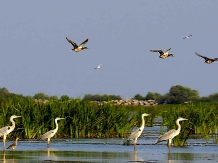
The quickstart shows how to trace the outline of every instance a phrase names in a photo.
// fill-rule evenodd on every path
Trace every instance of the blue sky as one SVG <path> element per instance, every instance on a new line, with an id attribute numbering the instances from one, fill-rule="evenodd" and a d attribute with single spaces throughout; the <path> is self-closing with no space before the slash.
<path id="1" fill-rule="evenodd" d="M 216 52 L 218 33 L 217 7 L 218 1 L 194 1 L 186 0 L 180 1 L 168 0 L 164 1 L 158 0 L 141 0 L 135 1 L 131 0 L 89 1 L 73 1 L 69 0 L 61 1 L 56 0 L 45 1 L 41 0 L 33 1 L 24 0 L 22 1 L 2 1 L 0 7 L 0 43 L 1 47 L 0 51 L 1 55 L 0 74 L 0 87 L 5 87 L 11 92 L 26 95 L 33 95 L 39 92 L 43 92 L 49 95 L 67 95 L 71 97 L 82 97 L 86 94 L 110 94 L 119 95 L 123 98 L 132 97 L 138 93 L 144 96 L 149 92 L 157 92 L 163 94 L 167 93 L 172 85 L 182 85 L 198 90 L 201 96 L 205 96 L 217 92 L 218 76 L 217 78 L 218 61 L 209 65 L 204 63 L 204 59 L 196 56 L 195 52 L 213 58 L 218 57 L 218 53 Z M 90 49 L 78 53 L 71 51 L 71 46 L 65 39 L 66 36 L 78 44 L 88 38 L 89 42 L 85 45 Z M 150 52 L 151 49 L 159 49 L 166 50 L 171 47 L 171 52 L 175 56 L 165 59 L 157 58 L 159 54 Z M 183 36 L 193 34 L 191 38 L 183 40 Z M 100 62 L 102 65 L 101 69 L 94 69 Z"/>

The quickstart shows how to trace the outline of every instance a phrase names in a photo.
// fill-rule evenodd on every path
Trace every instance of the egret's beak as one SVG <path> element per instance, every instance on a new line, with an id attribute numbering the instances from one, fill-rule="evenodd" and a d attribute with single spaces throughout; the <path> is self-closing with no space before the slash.
<path id="1" fill-rule="evenodd" d="M 20 116 L 16 116 L 15 118 L 22 117 Z"/>

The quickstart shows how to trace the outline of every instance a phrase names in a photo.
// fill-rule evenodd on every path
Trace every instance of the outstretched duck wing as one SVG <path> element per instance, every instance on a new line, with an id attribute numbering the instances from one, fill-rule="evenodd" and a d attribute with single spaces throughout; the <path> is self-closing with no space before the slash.
<path id="1" fill-rule="evenodd" d="M 88 39 L 87 39 L 79 45 L 79 47 L 83 47 L 88 41 Z"/>
<path id="2" fill-rule="evenodd" d="M 79 46 L 74 42 L 66 37 L 67 41 L 72 44 L 73 47 L 76 48 Z"/>
<path id="3" fill-rule="evenodd" d="M 209 60 L 207 59 L 211 59 L 205 56 L 203 56 L 199 54 L 196 52 L 196 55 L 203 58 Z"/>
<path id="4" fill-rule="evenodd" d="M 161 55 L 165 53 L 161 50 L 149 50 L 152 52 L 159 52 Z"/>
<path id="5" fill-rule="evenodd" d="M 170 47 L 169 49 L 168 49 L 163 53 L 168 54 L 171 49 Z"/>

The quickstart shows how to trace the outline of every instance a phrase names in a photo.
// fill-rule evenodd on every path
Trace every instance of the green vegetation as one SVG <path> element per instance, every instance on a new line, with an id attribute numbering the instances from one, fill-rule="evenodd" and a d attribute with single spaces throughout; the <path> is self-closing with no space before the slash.
<path id="1" fill-rule="evenodd" d="M 160 94 L 156 92 L 155 93 L 151 92 L 148 92 L 146 96 L 145 97 L 141 96 L 143 95 L 137 94 L 133 97 L 133 99 L 140 100 L 151 100 L 151 99 L 156 101 L 160 101 L 164 99 L 164 98 L 165 97 Z"/>
<path id="2" fill-rule="evenodd" d="M 153 126 L 154 118 L 159 117 L 163 117 L 163 126 L 167 126 L 167 130 L 173 129 L 177 129 L 175 122 L 178 117 L 188 118 L 188 121 L 181 122 L 182 128 L 180 135 L 174 138 L 174 144 L 177 146 L 183 146 L 191 135 L 197 134 L 203 136 L 207 143 L 210 136 L 214 137 L 214 142 L 218 142 L 217 130 L 218 124 L 218 105 L 215 101 L 217 100 L 217 94 L 213 94 L 208 97 L 214 100 L 214 102 L 197 102 L 186 104 L 171 104 L 151 106 L 127 106 L 123 105 L 115 106 L 108 98 L 108 103 L 103 103 L 99 104 L 86 99 L 73 99 L 65 95 L 64 95 L 59 98 L 55 96 L 51 96 L 41 93 L 35 95 L 35 98 L 45 98 L 36 100 L 32 97 L 28 96 L 27 97 L 10 93 L 6 88 L 0 88 L 0 128 L 7 125 L 11 125 L 9 121 L 10 116 L 14 114 L 22 116 L 22 118 L 16 119 L 16 128 L 8 137 L 19 137 L 25 139 L 37 138 L 48 130 L 55 128 L 54 118 L 59 117 L 63 117 L 66 119 L 59 122 L 59 129 L 55 137 L 86 138 L 98 138 L 121 137 L 126 137 L 128 133 L 130 133 L 135 126 L 141 126 L 141 114 L 146 112 L 153 115 L 145 118 L 145 126 Z M 191 95 L 196 98 L 197 93 Z M 171 90 L 171 93 L 175 91 Z"/>
<path id="3" fill-rule="evenodd" d="M 153 118 L 156 117 L 162 117 L 163 119 L 162 126 L 166 126 L 167 127 L 167 131 L 173 129 L 177 129 L 177 126 L 175 122 L 179 116 L 180 117 L 186 118 L 189 120 L 180 122 L 182 127 L 181 131 L 179 135 L 173 139 L 175 147 L 176 146 L 183 146 L 191 135 L 200 135 L 200 136 L 205 138 L 207 144 L 208 142 L 209 137 L 213 137 L 215 143 L 218 142 L 217 130 L 218 126 L 218 117 L 217 119 L 218 111 L 218 105 L 216 104 L 204 103 L 190 103 L 192 104 L 172 105 L 159 105 L 155 106 L 139 107 L 131 107 L 131 109 L 137 113 L 139 118 L 141 113 L 145 113 L 144 112 L 152 114 L 152 116 L 150 120 L 150 123 L 147 122 L 146 126 L 149 126 L 149 124 L 153 126 Z M 160 135 L 164 133 L 161 127 Z M 139 126 L 138 122 L 136 125 Z"/>
<path id="4" fill-rule="evenodd" d="M 168 104 L 178 104 L 186 102 L 195 101 L 201 101 L 199 94 L 197 90 L 192 90 L 191 88 L 182 86 L 180 85 L 175 85 L 177 86 L 172 86 L 169 91 L 169 92 L 164 95 L 162 95 L 156 92 L 155 93 L 151 92 L 148 92 L 146 96 L 144 98 L 142 95 L 138 94 L 134 96 L 134 99 L 141 100 L 147 100 L 151 99 L 155 100 L 160 103 L 164 103 L 164 102 Z M 208 101 L 210 101 L 209 99 Z"/>
<path id="5" fill-rule="evenodd" d="M 125 137 L 125 135 L 136 122 L 135 118 L 130 110 L 128 111 L 125 106 L 121 107 L 109 104 L 99 105 L 95 103 L 89 101 L 77 99 L 67 101 L 57 100 L 51 100 L 45 103 L 42 101 L 37 101 L 37 102 L 30 98 L 24 98 L 19 100 L 15 99 L 9 99 L 9 101 L 0 103 L 0 126 L 10 125 L 9 119 L 12 114 L 20 115 L 23 118 L 16 119 L 16 129 L 13 133 L 14 137 L 17 136 L 21 137 L 25 139 L 36 138 L 40 135 L 51 129 L 55 128 L 54 119 L 57 117 L 64 117 L 66 122 L 60 121 L 59 129 L 56 136 L 59 137 L 84 138 L 99 137 Z"/>
<path id="6" fill-rule="evenodd" d="M 89 94 L 86 94 L 83 99 L 83 100 L 98 101 L 103 101 L 116 100 L 120 100 L 123 99 L 119 96 L 113 95 L 105 95 L 107 94 L 101 95 L 97 94 L 93 95 Z"/>

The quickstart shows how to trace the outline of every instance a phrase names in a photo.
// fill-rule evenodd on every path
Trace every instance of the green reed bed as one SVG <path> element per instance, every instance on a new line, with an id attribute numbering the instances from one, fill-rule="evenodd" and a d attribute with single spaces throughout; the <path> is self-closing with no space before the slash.
<path id="1" fill-rule="evenodd" d="M 171 105 L 167 106 L 169 107 L 167 111 L 163 111 L 161 117 L 162 115 L 163 120 L 163 124 L 165 127 L 166 125 L 168 130 L 173 129 L 177 129 L 177 127 L 175 122 L 177 118 L 181 116 L 181 117 L 186 118 L 189 120 L 187 121 L 180 122 L 182 127 L 180 134 L 180 135 L 174 138 L 174 145 L 177 146 L 183 146 L 186 142 L 189 137 L 194 134 L 203 135 L 205 138 L 207 144 L 210 135 L 212 135 L 216 134 L 216 132 L 218 125 L 218 121 L 217 117 L 218 113 L 218 106 L 213 104 L 204 104 L 198 103 L 200 104 L 180 105 Z"/>
<path id="2" fill-rule="evenodd" d="M 16 118 L 16 128 L 8 137 L 14 137 L 18 136 L 21 138 L 28 139 L 37 138 L 41 135 L 49 130 L 54 129 L 55 127 L 54 119 L 57 117 L 63 117 L 66 119 L 59 122 L 59 129 L 55 137 L 85 138 L 98 137 L 124 137 L 134 125 L 136 120 L 136 116 L 128 109 L 124 106 L 116 106 L 109 103 L 100 105 L 89 101 L 85 101 L 78 99 L 68 101 L 56 100 L 52 100 L 47 103 L 40 102 L 36 102 L 30 98 L 27 98 L 23 100 L 16 100 L 12 99 L 5 103 L 1 103 L 0 112 L 1 119 L 0 122 L 0 127 L 7 125 L 11 125 L 9 121 L 10 116 L 14 114 L 22 116 L 22 118 Z"/>
<path id="3" fill-rule="evenodd" d="M 49 130 L 54 129 L 55 127 L 54 119 L 59 116 L 66 119 L 59 121 L 59 129 L 55 137 L 70 138 L 93 138 L 126 137 L 131 132 L 133 128 L 141 125 L 141 114 L 144 113 L 153 114 L 150 116 L 145 118 L 145 126 L 153 126 L 154 118 L 159 117 L 163 118 L 162 126 L 167 126 L 167 130 L 173 129 L 177 129 L 175 122 L 178 117 L 182 117 L 190 120 L 181 122 L 182 128 L 180 135 L 174 138 L 174 142 L 175 146 L 183 146 L 191 135 L 196 134 L 200 134 L 204 136 L 207 141 L 211 135 L 214 137 L 215 142 L 218 142 L 217 132 L 218 122 L 218 104 L 203 104 L 205 103 L 182 105 L 168 105 L 146 106 L 126 106 L 122 105 L 116 106 L 111 103 L 103 104 L 99 104 L 92 102 L 79 99 L 73 99 L 69 101 L 63 101 L 59 99 L 51 100 L 46 103 L 40 102 L 36 102 L 31 98 L 26 98 L 22 99 L 10 99 L 9 101 L 0 103 L 0 128 L 7 125 L 11 125 L 9 121 L 10 116 L 14 114 L 22 116 L 22 118 L 15 119 L 16 123 L 16 128 L 9 136 L 9 138 L 17 136 L 24 139 L 34 139 L 38 137 Z M 160 131 L 161 135 L 162 131 Z"/>
<path id="4" fill-rule="evenodd" d="M 218 129 L 218 105 L 216 104 L 204 103 L 196 103 L 198 104 L 190 103 L 192 104 L 172 105 L 160 105 L 144 107 L 133 107 L 132 110 L 133 110 L 137 113 L 137 117 L 139 117 L 142 113 L 146 112 L 147 113 L 152 114 L 152 118 L 150 120 L 150 124 L 152 127 L 153 123 L 153 119 L 156 117 L 162 117 L 163 121 L 162 122 L 162 126 L 167 126 L 167 130 L 176 129 L 177 129 L 177 126 L 175 122 L 179 116 L 180 117 L 187 118 L 188 120 L 189 121 L 184 121 L 180 122 L 180 123 L 182 127 L 181 131 L 179 135 L 173 139 L 174 141 L 174 145 L 177 146 L 183 146 L 191 135 L 198 135 L 205 138 L 206 143 L 208 143 L 209 138 L 212 137 L 214 138 L 214 142 L 218 142 L 217 127 Z M 164 134 L 163 129 L 161 126 L 160 130 L 160 134 Z M 149 126 L 148 122 L 146 125 Z"/>

